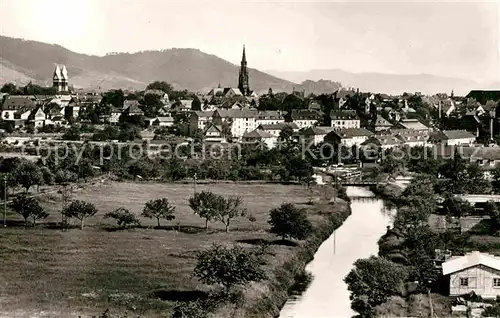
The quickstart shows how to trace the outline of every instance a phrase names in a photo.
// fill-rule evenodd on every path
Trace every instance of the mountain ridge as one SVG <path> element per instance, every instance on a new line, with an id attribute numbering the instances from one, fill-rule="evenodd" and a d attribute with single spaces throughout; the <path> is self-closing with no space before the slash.
<path id="1" fill-rule="evenodd" d="M 292 81 L 301 81 L 305 79 L 316 81 L 323 79 L 341 82 L 345 87 L 356 87 L 363 91 L 368 91 L 380 93 L 395 94 L 421 92 L 427 94 L 442 93 L 451 93 L 452 89 L 455 93 L 461 94 L 465 94 L 474 89 L 491 89 L 500 87 L 500 83 L 482 83 L 471 80 L 447 76 L 443 76 L 423 73 L 419 74 L 396 74 L 373 72 L 368 72 L 356 73 L 334 68 L 335 69 L 316 69 L 308 71 L 286 71 L 266 70 L 267 73 Z"/>
<path id="2" fill-rule="evenodd" d="M 77 53 L 56 44 L 49 44 L 41 42 L 0 36 L 0 83 L 13 82 L 20 84 L 25 84 L 30 81 L 50 86 L 54 64 L 65 64 L 68 68 L 70 79 L 70 85 L 77 87 L 92 87 L 98 86 L 104 89 L 120 88 L 131 89 L 144 89 L 147 84 L 156 80 L 165 80 L 178 89 L 186 89 L 194 91 L 206 91 L 219 84 L 233 87 L 237 86 L 239 67 L 212 54 L 205 53 L 198 49 L 182 48 L 165 49 L 160 51 L 149 50 L 131 53 L 109 53 L 102 56 Z M 270 75 L 253 68 L 249 68 L 251 89 L 261 93 L 271 88 L 275 91 L 292 91 L 297 84 Z"/>

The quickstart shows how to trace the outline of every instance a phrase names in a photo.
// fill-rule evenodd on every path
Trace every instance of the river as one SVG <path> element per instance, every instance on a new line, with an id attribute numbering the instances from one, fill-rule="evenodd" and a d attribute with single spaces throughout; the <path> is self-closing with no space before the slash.
<path id="1" fill-rule="evenodd" d="M 352 199 L 351 206 L 352 213 L 342 225 L 320 246 L 313 259 L 306 267 L 306 271 L 312 274 L 312 280 L 306 291 L 299 296 L 289 299 L 280 313 L 280 318 L 342 318 L 351 317 L 357 314 L 350 307 L 349 291 L 343 280 L 352 268 L 355 261 L 360 258 L 365 258 L 378 253 L 378 240 L 386 231 L 386 227 L 391 224 L 392 211 L 388 211 L 385 207 L 383 201 L 375 198 L 373 193 L 367 189 L 356 187 L 347 187 L 347 194 Z"/>

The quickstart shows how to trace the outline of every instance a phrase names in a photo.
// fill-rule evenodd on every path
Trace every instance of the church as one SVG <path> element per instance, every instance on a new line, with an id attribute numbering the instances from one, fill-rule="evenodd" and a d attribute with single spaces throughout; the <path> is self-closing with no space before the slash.
<path id="1" fill-rule="evenodd" d="M 249 75 L 247 65 L 245 46 L 243 46 L 243 51 L 239 74 L 237 87 L 226 87 L 222 88 L 220 84 L 217 88 L 211 89 L 204 99 L 212 103 L 217 103 L 217 100 L 233 98 L 240 98 L 241 100 L 245 100 L 249 102 L 253 99 L 259 98 L 255 92 L 250 90 Z"/>
<path id="2" fill-rule="evenodd" d="M 68 78 L 68 73 L 65 65 L 62 65 L 62 69 L 59 65 L 56 65 L 53 76 L 53 87 L 56 88 L 56 89 L 58 93 L 63 92 L 67 92 L 69 91 Z"/>

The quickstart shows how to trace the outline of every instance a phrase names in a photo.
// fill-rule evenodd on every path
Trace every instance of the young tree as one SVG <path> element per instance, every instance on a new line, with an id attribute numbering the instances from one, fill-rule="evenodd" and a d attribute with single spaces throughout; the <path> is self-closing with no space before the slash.
<path id="1" fill-rule="evenodd" d="M 160 198 L 162 199 L 151 200 L 146 203 L 141 215 L 148 218 L 156 218 L 158 227 L 160 227 L 160 220 L 161 218 L 165 219 L 169 221 L 175 219 L 174 210 L 175 212 L 175 206 L 169 202 L 167 198 Z"/>
<path id="2" fill-rule="evenodd" d="M 221 196 L 208 191 L 203 191 L 201 192 L 195 193 L 195 195 L 189 199 L 189 205 L 196 215 L 200 217 L 205 219 L 205 229 L 208 230 L 208 222 L 213 221 L 216 217 L 218 212 L 218 208 L 217 204 L 222 198 Z"/>
<path id="3" fill-rule="evenodd" d="M 45 185 L 53 185 L 55 180 L 54 175 L 50 170 L 49 168 L 44 166 L 45 167 L 41 167 L 42 176 L 43 182 Z"/>
<path id="4" fill-rule="evenodd" d="M 300 240 L 305 239 L 312 229 L 312 224 L 307 218 L 307 216 L 304 210 L 296 208 L 292 203 L 284 203 L 278 208 L 272 209 L 270 212 L 270 219 L 268 222 L 271 226 L 270 232 L 279 235 L 284 240 L 288 237 Z"/>
<path id="5" fill-rule="evenodd" d="M 27 193 L 32 186 L 42 184 L 43 182 L 43 175 L 41 169 L 35 164 L 29 161 L 25 161 L 18 166 L 12 173 L 12 180 L 13 180 L 24 188 L 26 193 Z"/>
<path id="6" fill-rule="evenodd" d="M 474 214 L 475 211 L 473 206 L 467 201 L 460 198 L 452 197 L 446 199 L 445 200 L 442 205 L 446 214 L 447 215 L 456 217 L 460 218 L 465 216 Z"/>
<path id="7" fill-rule="evenodd" d="M 84 220 L 89 217 L 95 215 L 98 211 L 92 203 L 79 200 L 74 200 L 76 201 L 71 202 L 68 206 L 64 208 L 62 213 L 65 217 L 72 218 L 74 217 L 80 220 L 80 225 L 82 231 L 84 227 Z"/>
<path id="8" fill-rule="evenodd" d="M 31 197 L 27 197 L 26 194 L 21 194 L 16 197 L 13 201 L 11 205 L 13 210 L 24 218 L 25 224 L 28 227 L 28 219 L 31 217 L 33 220 L 33 226 L 35 226 L 38 219 L 43 219 L 47 218 L 49 214 L 43 209 L 35 198 Z"/>
<path id="9" fill-rule="evenodd" d="M 216 284 L 222 285 L 226 290 L 230 290 L 235 285 L 239 285 L 244 286 L 253 281 L 259 281 L 266 278 L 265 273 L 261 266 L 262 260 L 259 254 L 255 252 L 246 250 L 239 246 L 236 246 L 231 248 L 218 245 L 213 245 L 213 247 L 199 253 L 194 271 L 195 276 L 202 282 L 209 285 Z"/>
<path id="10" fill-rule="evenodd" d="M 218 206 L 218 210 L 216 216 L 217 220 L 218 220 L 225 225 L 225 229 L 226 233 L 229 232 L 229 228 L 231 220 L 239 216 L 245 216 L 246 211 L 241 207 L 243 202 L 241 197 L 230 197 L 226 199 L 224 198 L 219 199 Z"/>
<path id="11" fill-rule="evenodd" d="M 372 256 L 367 259 L 359 259 L 354 263 L 354 267 L 344 279 L 351 294 L 351 308 L 361 315 L 361 317 L 374 317 L 374 308 L 378 305 L 384 303 L 390 296 L 397 295 L 402 295 L 404 292 L 404 284 L 409 274 L 405 267 L 387 260 L 379 257 Z"/>
<path id="12" fill-rule="evenodd" d="M 112 218 L 116 220 L 117 224 L 120 228 L 125 228 L 135 226 L 140 226 L 140 222 L 133 213 L 131 213 L 128 209 L 121 207 L 117 209 L 104 215 L 104 218 Z"/>

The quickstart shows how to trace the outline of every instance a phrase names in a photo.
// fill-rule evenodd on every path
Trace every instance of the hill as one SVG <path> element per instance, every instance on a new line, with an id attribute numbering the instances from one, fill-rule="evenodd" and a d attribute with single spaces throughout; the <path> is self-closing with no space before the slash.
<path id="1" fill-rule="evenodd" d="M 214 55 L 207 54 L 195 49 L 180 49 L 176 48 L 160 51 L 146 51 L 129 54 L 125 53 L 109 54 L 105 56 L 93 56 L 73 52 L 61 46 L 0 36 L 0 84 L 7 82 L 15 82 L 21 84 L 31 81 L 41 84 L 50 85 L 55 63 L 66 64 L 70 78 L 70 85 L 77 87 L 100 87 L 104 89 L 118 88 L 133 89 L 144 89 L 148 83 L 157 80 L 167 81 L 179 89 L 186 89 L 194 91 L 204 91 L 217 86 L 220 82 L 222 86 L 237 86 L 239 67 Z M 266 92 L 270 87 L 275 91 L 291 91 L 296 84 L 289 82 L 254 69 L 249 69 L 250 82 L 251 88 L 259 92 Z"/>
<path id="2" fill-rule="evenodd" d="M 484 89 L 496 87 L 499 84 L 489 83 L 479 83 L 471 80 L 449 77 L 439 76 L 424 74 L 410 74 L 406 75 L 400 74 L 368 73 L 353 73 L 337 69 L 326 69 L 324 70 L 314 70 L 302 72 L 298 72 L 288 71 L 284 72 L 280 71 L 267 71 L 268 73 L 291 81 L 298 82 L 306 80 L 321 80 L 321 79 L 341 82 L 343 86 L 350 87 L 355 87 L 363 91 L 377 92 L 391 94 L 399 94 L 405 92 L 421 92 L 426 94 L 430 94 L 442 92 L 448 94 L 453 90 L 458 94 L 466 95 L 471 89 Z"/>

